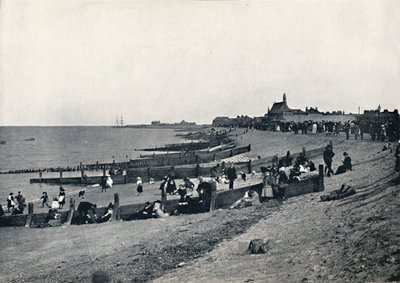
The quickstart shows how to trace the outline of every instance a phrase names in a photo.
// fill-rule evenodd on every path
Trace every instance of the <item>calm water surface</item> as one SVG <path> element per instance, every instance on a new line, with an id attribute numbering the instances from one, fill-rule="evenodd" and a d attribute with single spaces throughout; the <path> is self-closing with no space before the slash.
<path id="1" fill-rule="evenodd" d="M 0 127 L 0 140 L 7 140 L 6 144 L 0 146 L 0 170 L 5 171 L 19 169 L 78 166 L 80 162 L 87 163 L 122 161 L 138 157 L 141 152 L 134 150 L 138 148 L 161 146 L 167 143 L 182 142 L 173 129 L 146 129 L 99 127 Z M 30 174 L 0 174 L 0 205 L 5 205 L 7 196 L 12 191 L 15 195 L 20 189 L 28 200 L 39 198 L 43 190 L 57 194 L 58 186 L 53 186 L 29 183 L 29 178 L 38 178 L 38 173 Z M 43 177 L 59 176 L 59 173 L 44 173 Z M 62 176 L 69 176 L 75 172 L 65 172 Z M 87 175 L 100 174 L 102 172 L 93 172 Z M 25 141 L 33 137 L 35 141 Z M 71 186 L 70 190 L 78 189 Z"/>

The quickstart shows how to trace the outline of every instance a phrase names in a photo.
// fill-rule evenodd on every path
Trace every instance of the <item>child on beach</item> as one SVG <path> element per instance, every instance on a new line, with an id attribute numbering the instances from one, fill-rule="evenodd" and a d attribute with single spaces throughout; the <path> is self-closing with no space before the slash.
<path id="1" fill-rule="evenodd" d="M 8 212 L 10 212 L 10 208 L 14 209 L 15 205 L 15 201 L 14 198 L 13 193 L 10 193 L 7 199 L 7 206 Z"/>
<path id="2" fill-rule="evenodd" d="M 62 209 L 64 204 L 65 204 L 65 197 L 66 197 L 64 188 L 61 185 L 60 189 L 58 201 L 59 203 L 59 209 Z"/>
<path id="3" fill-rule="evenodd" d="M 143 183 L 141 177 L 137 177 L 137 181 L 136 185 L 137 183 L 137 188 L 138 196 L 141 195 L 142 191 L 143 193 Z"/>
<path id="4" fill-rule="evenodd" d="M 47 192 L 44 192 L 43 191 L 42 196 L 40 199 L 42 200 L 42 208 L 43 208 L 45 204 L 47 207 L 50 207 L 48 203 L 49 199 L 48 194 L 47 196 Z"/>

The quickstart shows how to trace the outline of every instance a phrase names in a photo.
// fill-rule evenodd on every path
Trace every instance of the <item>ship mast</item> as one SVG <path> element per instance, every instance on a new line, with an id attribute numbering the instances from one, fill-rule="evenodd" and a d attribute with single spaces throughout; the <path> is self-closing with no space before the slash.
<path id="1" fill-rule="evenodd" d="M 119 127 L 119 120 L 117 115 L 116 122 L 116 127 Z"/>
<path id="2" fill-rule="evenodd" d="M 123 127 L 124 125 L 123 117 L 121 114 L 120 126 Z"/>

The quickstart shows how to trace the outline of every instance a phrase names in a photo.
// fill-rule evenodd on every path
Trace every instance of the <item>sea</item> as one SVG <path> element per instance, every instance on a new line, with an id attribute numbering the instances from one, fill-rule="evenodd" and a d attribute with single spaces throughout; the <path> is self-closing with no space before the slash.
<path id="1" fill-rule="evenodd" d="M 160 146 L 170 143 L 185 142 L 176 136 L 177 132 L 173 129 L 161 128 L 116 128 L 105 126 L 67 126 L 63 127 L 0 127 L 0 140 L 7 142 L 0 145 L 0 172 L 22 169 L 35 169 L 57 167 L 77 167 L 81 161 L 84 164 L 102 163 L 127 161 L 138 157 L 143 152 L 136 149 Z M 18 191 L 22 192 L 27 201 L 34 201 L 41 197 L 42 191 L 57 194 L 58 186 L 43 184 L 30 184 L 30 178 L 38 178 L 39 173 L 6 174 L 0 174 L 0 205 L 5 206 L 7 197 L 11 191 L 16 195 Z M 42 177 L 58 177 L 59 173 L 44 172 Z M 62 176 L 79 176 L 79 172 L 64 172 Z M 87 175 L 101 175 L 103 171 L 89 171 Z M 69 190 L 78 190 L 80 186 L 70 186 Z"/>

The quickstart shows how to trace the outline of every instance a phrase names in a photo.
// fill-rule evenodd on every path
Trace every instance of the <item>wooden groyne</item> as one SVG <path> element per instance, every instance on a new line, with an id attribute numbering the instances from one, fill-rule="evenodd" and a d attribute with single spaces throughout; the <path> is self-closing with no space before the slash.
<path id="1" fill-rule="evenodd" d="M 165 158 L 172 157 L 193 156 L 199 156 L 204 158 L 208 156 L 212 156 L 213 153 L 219 152 L 225 150 L 232 149 L 236 147 L 236 142 L 231 142 L 233 143 L 224 144 L 213 147 L 200 150 L 190 151 L 186 152 L 184 151 L 162 152 L 155 152 L 151 154 L 140 154 L 141 159 L 142 158 L 158 158 L 167 157 Z"/>
<path id="2" fill-rule="evenodd" d="M 126 174 L 112 176 L 114 184 L 124 184 L 136 182 L 136 177 L 141 177 L 144 181 L 155 180 L 161 180 L 168 175 L 172 175 L 176 178 L 195 178 L 201 176 L 212 176 L 216 165 L 215 163 L 202 163 L 182 165 L 164 166 L 157 166 L 158 163 L 151 159 L 143 161 L 143 164 L 139 167 L 125 167 Z M 59 178 L 38 178 L 30 179 L 31 183 L 67 184 L 80 184 L 85 185 L 100 184 L 102 176 L 84 177 L 83 170 L 81 173 L 81 177 L 73 177 L 63 178 L 61 171 Z M 241 171 L 250 173 L 253 171 L 260 171 L 262 167 L 282 159 L 278 155 L 242 162 L 236 162 L 235 165 L 237 172 Z M 310 159 L 323 155 L 324 147 L 319 148 L 308 151 L 303 147 L 301 152 L 291 155 L 293 160 L 301 154 Z M 235 149 L 225 152 L 216 153 L 217 159 L 220 160 L 231 157 L 245 149 L 235 148 Z M 251 150 L 250 145 L 246 150 Z M 103 168 L 103 176 L 105 175 L 105 171 Z"/>
<path id="3" fill-rule="evenodd" d="M 134 150 L 141 151 L 191 151 L 204 149 L 212 146 L 210 142 L 187 142 L 189 143 L 184 143 L 166 144 L 165 146 L 159 147 L 148 148 L 136 149 Z"/>
<path id="4" fill-rule="evenodd" d="M 211 198 L 210 211 L 221 208 L 227 208 L 244 196 L 245 192 L 249 190 L 254 190 L 262 197 L 263 183 L 246 186 L 232 190 L 218 191 L 213 181 L 213 190 Z M 319 192 L 324 190 L 324 182 L 323 165 L 320 164 L 318 174 L 311 174 L 305 177 L 302 181 L 298 182 L 289 183 L 288 187 L 284 193 L 287 198 L 314 192 Z M 0 217 L 0 227 L 11 226 L 17 226 L 24 227 L 36 226 L 44 223 L 47 213 L 34 213 L 34 208 L 32 203 L 28 203 L 28 215 L 24 215 L 6 216 Z M 137 204 L 119 205 L 119 196 L 117 192 L 114 195 L 114 206 L 113 221 L 118 220 L 134 220 L 137 212 L 143 208 L 144 204 L 142 203 Z M 64 225 L 74 224 L 74 220 L 79 214 L 75 208 L 75 204 L 73 201 L 69 210 L 59 212 L 60 216 L 60 222 Z M 170 213 L 178 206 L 179 199 L 173 199 L 163 201 L 165 212 Z M 103 215 L 106 209 L 105 207 L 99 207 L 95 210 L 97 215 Z"/>

